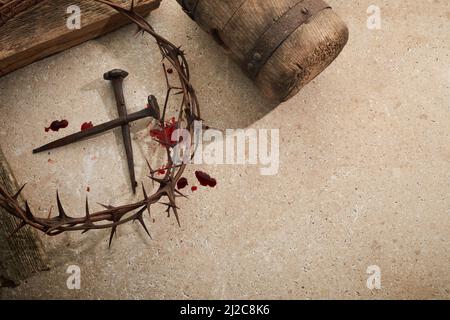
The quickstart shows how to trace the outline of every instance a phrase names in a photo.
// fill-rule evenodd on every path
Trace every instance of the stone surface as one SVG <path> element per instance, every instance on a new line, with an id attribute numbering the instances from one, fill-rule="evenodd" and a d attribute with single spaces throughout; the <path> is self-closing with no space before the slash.
<path id="1" fill-rule="evenodd" d="M 343 52 L 329 68 L 291 100 L 276 107 L 261 97 L 253 85 L 225 55 L 220 48 L 179 9 L 175 1 L 167 1 L 148 19 L 157 30 L 185 49 L 192 66 L 192 77 L 203 108 L 203 118 L 216 128 L 280 128 L 280 170 L 277 176 L 261 176 L 257 166 L 200 166 L 219 181 L 215 189 L 201 188 L 186 201 L 180 201 L 182 226 L 178 229 L 174 218 L 155 211 L 156 222 L 150 224 L 153 240 L 148 240 L 137 223 L 120 228 L 111 251 L 107 248 L 108 232 L 102 231 L 42 238 L 52 260 L 52 270 L 35 276 L 15 289 L 1 289 L 1 298 L 90 298 L 152 299 L 163 298 L 280 298 L 284 299 L 337 298 L 351 299 L 370 298 L 450 298 L 449 246 L 450 214 L 450 62 L 450 4 L 446 1 L 376 1 L 381 8 L 382 30 L 369 30 L 366 26 L 368 1 L 328 1 L 350 26 L 350 40 Z M 131 201 L 125 158 L 119 131 L 46 154 L 31 155 L 32 148 L 74 131 L 85 121 L 101 122 L 117 116 L 110 87 L 102 78 L 102 73 L 117 66 L 131 72 L 124 87 L 129 109 L 135 111 L 144 106 L 148 93 L 155 93 L 161 101 L 164 94 L 160 59 L 150 38 L 132 37 L 134 27 L 125 27 L 119 31 L 29 66 L 0 79 L 0 145 L 9 160 L 19 182 L 29 182 L 24 194 L 43 217 L 55 202 L 54 195 L 57 187 L 69 212 L 82 215 L 87 186 L 91 201 L 115 204 Z M 145 180 L 144 156 L 157 162 L 155 153 L 146 137 L 146 125 L 145 121 L 133 125 L 138 177 Z M 367 267 L 378 264 L 382 273 L 382 290 L 370 290 L 366 287 Z M 78 265 L 81 269 L 81 290 L 67 290 L 68 265 Z M 70 121 L 70 127 L 57 133 L 45 133 L 44 128 L 53 120 L 64 118 Z M 193 183 L 193 166 L 185 176 Z"/>

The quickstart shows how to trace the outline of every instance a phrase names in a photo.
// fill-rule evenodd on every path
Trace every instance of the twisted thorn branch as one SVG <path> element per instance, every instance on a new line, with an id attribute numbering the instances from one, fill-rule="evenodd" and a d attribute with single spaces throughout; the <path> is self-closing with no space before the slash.
<path id="1" fill-rule="evenodd" d="M 184 196 L 176 188 L 177 182 L 182 176 L 187 164 L 175 165 L 171 155 L 172 145 L 166 143 L 161 144 L 166 150 L 167 163 L 165 167 L 167 171 L 162 179 L 154 177 L 155 172 L 147 161 L 150 172 L 151 182 L 159 184 L 156 192 L 149 196 L 143 185 L 143 199 L 134 203 L 119 206 L 101 205 L 104 209 L 93 213 L 90 212 L 88 198 L 86 197 L 84 217 L 73 217 L 68 215 L 63 206 L 57 191 L 57 197 L 58 216 L 43 218 L 34 215 L 27 201 L 22 206 L 19 202 L 19 197 L 25 186 L 21 187 L 14 195 L 10 195 L 0 185 L 0 206 L 8 213 L 18 218 L 20 222 L 13 234 L 25 226 L 28 225 L 50 236 L 54 236 L 66 232 L 80 231 L 84 233 L 91 230 L 110 229 L 109 245 L 110 247 L 118 226 L 134 221 L 139 221 L 147 234 L 151 237 L 150 233 L 145 223 L 143 216 L 144 210 L 148 211 L 150 217 L 150 209 L 153 204 L 159 203 L 163 199 L 167 199 L 167 212 L 173 211 L 178 225 L 181 226 L 176 201 L 177 197 Z M 183 96 L 177 124 L 177 129 L 185 119 L 186 125 L 185 129 L 193 134 L 193 121 L 200 118 L 200 108 L 194 88 L 190 83 L 190 73 L 188 63 L 182 50 L 155 32 L 151 26 L 145 19 L 135 12 L 133 2 L 130 10 L 110 1 L 102 0 L 92 0 L 109 6 L 125 16 L 137 26 L 139 30 L 150 35 L 155 39 L 162 57 L 167 89 L 162 116 L 155 96 L 150 95 L 148 99 L 149 108 L 153 109 L 153 114 L 158 121 L 160 127 L 164 129 L 166 113 L 171 95 L 170 92 L 175 89 L 180 91 Z M 172 69 L 176 71 L 180 82 L 178 86 L 171 86 L 164 63 L 166 59 L 171 65 Z"/>

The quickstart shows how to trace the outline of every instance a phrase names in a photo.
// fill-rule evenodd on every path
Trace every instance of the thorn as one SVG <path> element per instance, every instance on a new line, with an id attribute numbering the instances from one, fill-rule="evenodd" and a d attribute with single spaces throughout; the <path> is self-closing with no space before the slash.
<path id="1" fill-rule="evenodd" d="M 143 183 L 142 182 L 142 186 L 144 197 L 144 198 L 147 202 L 147 204 L 146 208 L 148 212 L 149 216 L 150 220 L 151 219 L 150 204 L 148 202 L 148 196 Z"/>
<path id="2" fill-rule="evenodd" d="M 152 237 L 148 230 L 146 225 L 142 216 L 137 220 L 141 223 L 141 224 L 144 229 L 150 238 L 151 240 L 152 238 Z"/>
<path id="3" fill-rule="evenodd" d="M 97 202 L 97 204 L 108 210 L 114 209 L 114 207 L 110 205 L 108 205 L 102 204 Z"/>
<path id="4" fill-rule="evenodd" d="M 26 185 L 26 183 L 22 185 L 22 186 L 16 193 L 12 198 L 15 200 L 17 200 L 20 194 Z"/>
<path id="5" fill-rule="evenodd" d="M 150 238 L 151 239 L 152 239 L 151 234 L 149 232 L 142 215 L 143 211 L 145 211 L 146 207 L 143 207 L 137 214 L 135 220 L 138 220 Z"/>
<path id="6" fill-rule="evenodd" d="M 179 227 L 181 227 L 181 226 L 178 214 L 177 209 L 178 208 L 174 207 L 172 209 L 174 213 Z"/>
<path id="7" fill-rule="evenodd" d="M 156 172 L 157 171 L 153 170 L 148 160 L 149 159 L 146 159 L 147 165 L 150 171 L 150 176 L 148 176 L 151 180 L 152 178 L 152 187 L 154 187 L 154 175 Z"/>
<path id="8" fill-rule="evenodd" d="M 111 248 L 112 240 L 114 235 L 115 235 L 117 228 L 117 224 L 120 220 L 122 216 L 119 216 L 117 213 L 113 212 L 112 213 L 112 217 L 111 221 L 113 221 L 113 225 L 111 231 L 109 242 L 109 248 Z"/>
<path id="9" fill-rule="evenodd" d="M 179 194 L 180 196 L 186 198 L 186 199 L 190 198 L 179 191 L 180 190 L 175 189 L 175 192 Z"/>
<path id="10" fill-rule="evenodd" d="M 169 189 L 169 191 L 166 191 L 166 194 L 169 199 L 170 204 L 171 202 L 173 212 L 174 212 L 177 222 L 180 228 L 181 226 L 177 210 L 176 202 L 174 193 L 172 189 Z"/>
<path id="11" fill-rule="evenodd" d="M 157 182 L 161 184 L 164 184 L 165 182 L 165 180 L 157 178 L 150 176 L 148 177 L 153 181 Z"/>
<path id="12" fill-rule="evenodd" d="M 58 208 L 59 216 L 60 219 L 64 219 L 67 218 L 66 214 L 61 203 L 59 196 L 59 192 L 57 190 L 57 204 Z"/>
<path id="13" fill-rule="evenodd" d="M 88 226 L 86 227 L 92 226 L 92 223 L 90 219 L 90 212 L 89 207 L 88 196 L 86 196 L 85 208 L 86 216 L 86 220 L 84 224 L 84 225 Z M 91 228 L 85 228 L 87 229 L 83 230 L 81 234 L 84 234 L 91 230 L 89 229 Z"/>
<path id="14" fill-rule="evenodd" d="M 109 240 L 109 248 L 110 250 L 111 246 L 114 234 L 116 233 L 117 226 L 113 226 L 111 230 L 111 232 Z"/>
<path id="15" fill-rule="evenodd" d="M 146 160 L 147 165 L 149 168 L 151 173 L 153 173 L 154 172 L 147 158 Z"/>
<path id="16" fill-rule="evenodd" d="M 152 187 L 154 187 L 155 184 L 154 183 L 153 177 L 154 178 L 153 176 L 148 176 L 148 178 L 150 178 L 152 183 Z"/>
<path id="17" fill-rule="evenodd" d="M 140 34 L 144 35 L 142 34 L 144 34 L 144 30 L 141 28 L 143 27 L 137 26 L 136 32 L 135 32 L 134 36 L 136 36 Z"/>
<path id="18" fill-rule="evenodd" d="M 26 226 L 27 223 L 26 222 L 22 220 L 21 222 L 20 220 L 20 223 L 14 230 L 7 238 L 9 239 L 13 236 L 21 229 L 25 226 Z"/>
<path id="19" fill-rule="evenodd" d="M 28 201 L 25 201 L 25 211 L 27 219 L 30 219 L 28 220 L 33 221 L 34 219 L 34 217 L 29 206 Z"/>
<path id="20" fill-rule="evenodd" d="M 170 203 L 158 202 L 160 204 L 167 206 L 169 208 L 175 208 L 180 209 L 179 207 L 175 206 L 174 205 Z"/>
<path id="21" fill-rule="evenodd" d="M 139 221 L 144 229 L 146 233 L 147 233 L 151 240 L 152 238 L 153 240 L 152 236 L 148 230 L 146 224 L 145 226 L 144 218 L 141 217 L 139 220 Z"/>
<path id="22" fill-rule="evenodd" d="M 86 216 L 86 223 L 87 221 L 90 225 L 90 216 L 89 207 L 88 196 L 86 196 L 85 208 Z"/>
<path id="23" fill-rule="evenodd" d="M 53 206 L 51 206 L 48 213 L 47 219 L 50 219 L 51 217 L 52 212 L 53 208 Z"/>
<path id="24" fill-rule="evenodd" d="M 142 188 L 145 201 L 146 200 L 148 199 L 147 193 L 145 189 L 145 187 L 143 183 L 140 184 L 142 184 Z"/>

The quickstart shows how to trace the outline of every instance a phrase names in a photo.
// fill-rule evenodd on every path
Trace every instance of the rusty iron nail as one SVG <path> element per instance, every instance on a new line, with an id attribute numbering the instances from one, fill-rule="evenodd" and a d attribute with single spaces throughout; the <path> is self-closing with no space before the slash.
<path id="1" fill-rule="evenodd" d="M 114 69 L 104 74 L 104 79 L 110 81 L 111 81 L 115 95 L 118 113 L 120 118 L 127 118 L 128 115 L 124 97 L 123 88 L 123 80 L 128 76 L 128 72 L 120 69 Z M 121 125 L 122 131 L 122 136 L 125 148 L 127 160 L 128 167 L 130 176 L 133 193 L 136 193 L 136 187 L 137 185 L 135 175 L 134 164 L 134 160 L 131 137 L 130 128 L 128 123 Z"/>
<path id="2" fill-rule="evenodd" d="M 130 114 L 125 118 L 121 118 L 115 119 L 82 131 L 80 131 L 62 138 L 49 143 L 33 150 L 33 153 L 38 153 L 56 148 L 62 147 L 85 139 L 105 132 L 110 130 L 135 121 L 145 118 L 149 117 L 153 117 L 154 112 L 149 107 L 138 112 Z"/>

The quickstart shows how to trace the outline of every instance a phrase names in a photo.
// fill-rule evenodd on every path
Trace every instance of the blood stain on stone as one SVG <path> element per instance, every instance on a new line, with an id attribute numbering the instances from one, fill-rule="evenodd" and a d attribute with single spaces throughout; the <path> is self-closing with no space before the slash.
<path id="1" fill-rule="evenodd" d="M 90 121 L 88 122 L 84 122 L 81 126 L 81 131 L 83 131 L 89 129 L 93 127 L 93 123 Z"/>
<path id="2" fill-rule="evenodd" d="M 60 130 L 60 129 L 67 128 L 69 124 L 70 123 L 66 120 L 54 120 L 50 125 L 50 126 L 45 128 L 45 132 L 54 131 L 56 132 Z"/>
<path id="3" fill-rule="evenodd" d="M 159 128 L 150 130 L 150 136 L 158 141 L 161 145 L 166 146 L 172 147 L 176 145 L 177 141 L 173 140 L 172 139 L 172 135 L 177 128 L 178 124 L 177 123 L 173 118 L 171 123 L 164 124 L 164 128 Z"/>
<path id="4" fill-rule="evenodd" d="M 195 174 L 197 179 L 202 186 L 205 186 L 214 187 L 217 185 L 217 181 L 209 175 L 201 171 L 196 171 Z"/>
<path id="5" fill-rule="evenodd" d="M 180 178 L 177 182 L 177 187 L 179 190 L 184 189 L 187 185 L 188 187 L 188 180 L 185 178 L 184 177 Z"/>

